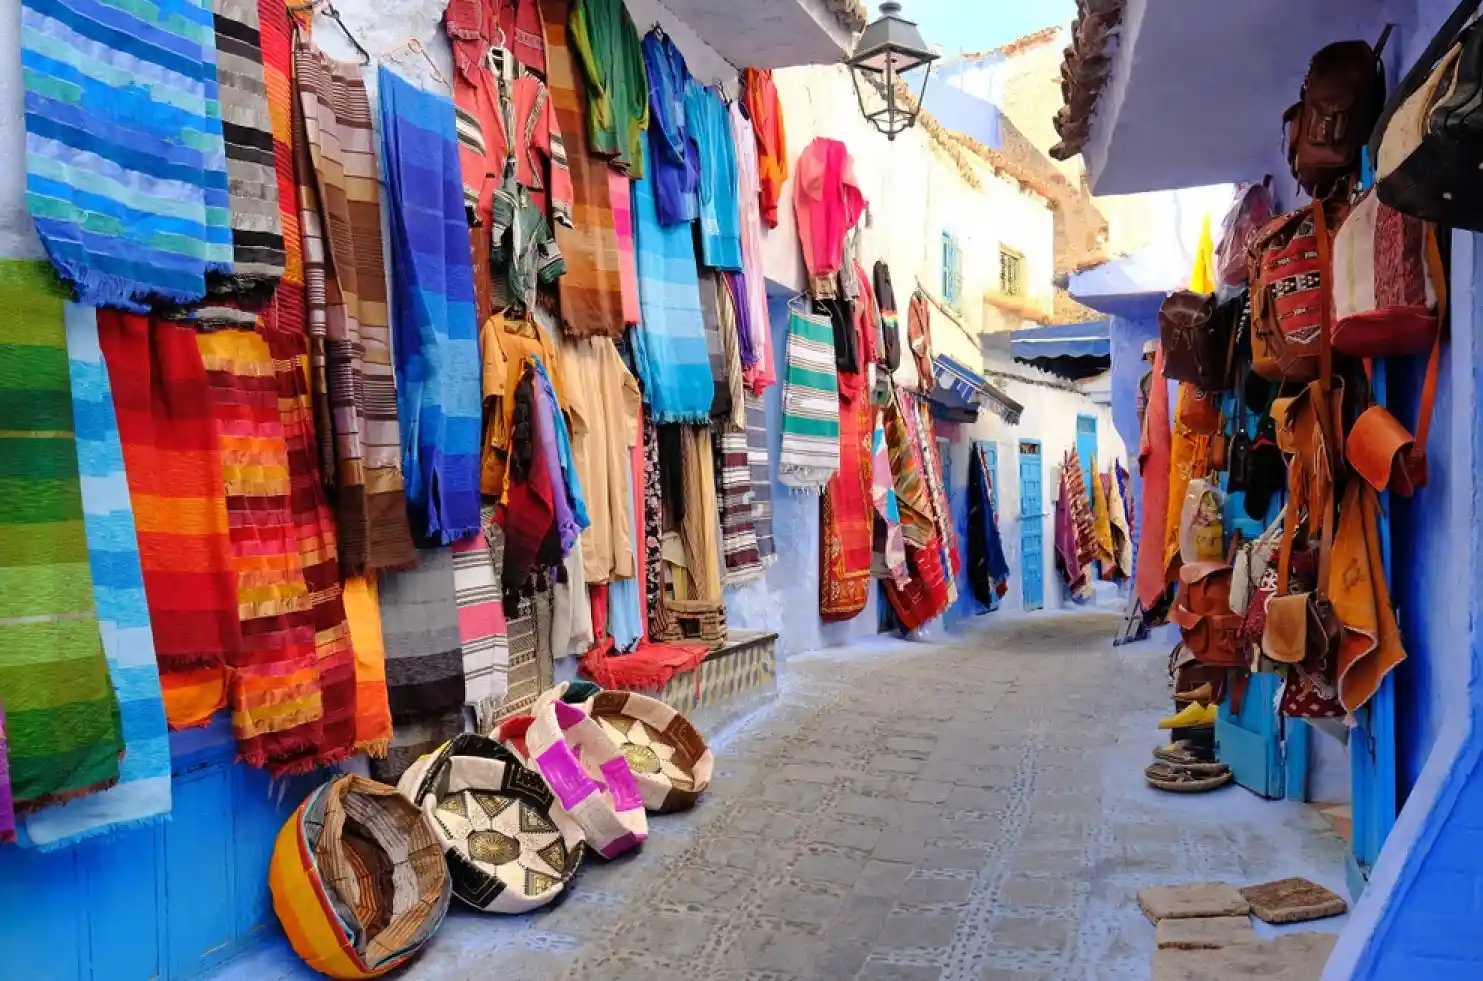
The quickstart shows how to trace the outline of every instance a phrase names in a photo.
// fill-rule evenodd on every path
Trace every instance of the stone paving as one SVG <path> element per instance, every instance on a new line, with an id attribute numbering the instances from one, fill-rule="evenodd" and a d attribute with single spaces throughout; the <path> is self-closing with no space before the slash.
<path id="1" fill-rule="evenodd" d="M 1114 650 L 1109 641 L 1119 621 L 1109 615 L 1068 613 L 980 621 L 967 633 L 927 645 L 888 641 L 788 661 L 777 700 L 712 739 L 719 758 L 716 782 L 698 809 L 687 815 L 655 818 L 642 854 L 611 863 L 590 860 L 560 906 L 525 918 L 494 918 L 457 910 L 421 957 L 400 976 L 419 981 L 697 981 L 1146 981 L 1155 933 L 1132 897 L 1143 885 L 1218 880 L 1244 884 L 1301 874 L 1343 893 L 1344 846 L 1315 812 L 1296 804 L 1264 802 L 1236 787 L 1196 798 L 1158 794 L 1141 783 L 1166 690 L 1164 651 L 1148 645 Z M 273 949 L 229 964 L 219 977 L 239 981 L 311 978 L 282 943 Z M 1305 927 L 1336 932 L 1343 919 Z"/>

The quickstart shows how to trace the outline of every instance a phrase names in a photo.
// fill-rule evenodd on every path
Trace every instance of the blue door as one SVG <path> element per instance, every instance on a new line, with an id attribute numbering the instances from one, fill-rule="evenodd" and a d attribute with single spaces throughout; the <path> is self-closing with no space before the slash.
<path id="1" fill-rule="evenodd" d="M 1084 485 L 1090 497 L 1092 492 L 1093 480 L 1096 475 L 1093 469 L 1093 464 L 1098 452 L 1097 420 L 1094 416 L 1078 415 L 1077 424 L 1076 449 L 1084 476 Z"/>
<path id="2" fill-rule="evenodd" d="M 1040 441 L 1024 440 L 1019 443 L 1020 461 L 1021 508 L 1020 514 L 1021 534 L 1021 570 L 1024 609 L 1037 610 L 1044 606 L 1044 565 L 1043 464 Z"/>
<path id="3" fill-rule="evenodd" d="M 995 520 L 998 520 L 999 512 L 997 443 L 993 441 L 983 441 L 986 463 L 986 473 L 989 485 L 989 505 Z M 991 593 L 988 610 L 992 611 L 997 610 L 1000 604 L 1000 599 Z"/>

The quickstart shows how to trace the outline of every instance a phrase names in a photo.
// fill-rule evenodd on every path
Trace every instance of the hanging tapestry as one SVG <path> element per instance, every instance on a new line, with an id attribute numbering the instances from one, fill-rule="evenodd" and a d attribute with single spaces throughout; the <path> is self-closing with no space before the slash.
<path id="1" fill-rule="evenodd" d="M 709 422 L 714 393 L 714 383 L 702 313 L 692 231 L 689 225 L 661 226 L 655 208 L 653 177 L 634 182 L 634 214 L 641 310 L 640 326 L 633 337 L 645 398 L 656 424 Z"/>
<path id="2" fill-rule="evenodd" d="M 64 288 L 46 262 L 6 261 L 0 265 L 0 427 L 0 638 L 0 700 L 10 712 L 8 757 L 15 807 L 22 811 L 69 800 L 112 785 L 121 777 L 119 759 L 125 747 L 118 702 L 110 679 L 96 611 L 86 535 L 64 319 Z"/>
<path id="3" fill-rule="evenodd" d="M 887 597 L 903 628 L 909 632 L 919 628 L 942 614 L 951 603 L 942 549 L 928 496 L 930 492 L 923 472 L 925 465 L 922 447 L 909 423 L 909 414 L 916 410 L 905 401 L 906 393 L 897 387 L 891 402 L 885 407 L 887 443 L 906 543 L 908 578 L 904 584 L 890 578 L 884 581 Z"/>
<path id="4" fill-rule="evenodd" d="M 746 397 L 747 419 L 747 444 L 753 507 L 753 524 L 757 539 L 759 557 L 765 566 L 776 560 L 776 547 L 774 539 L 772 517 L 772 485 L 769 458 L 769 438 L 767 428 L 765 407 L 761 396 L 748 393 Z"/>
<path id="5" fill-rule="evenodd" d="M 1165 545 L 1171 486 L 1171 439 L 1168 388 L 1163 375 L 1163 354 L 1160 348 L 1156 353 L 1148 402 L 1143 422 L 1138 462 L 1141 478 L 1142 495 L 1135 581 L 1135 592 L 1144 610 L 1151 609 L 1165 591 L 1168 581 L 1165 575 Z"/>
<path id="6" fill-rule="evenodd" d="M 921 448 L 924 475 L 928 490 L 928 497 L 938 543 L 941 551 L 949 605 L 956 602 L 958 594 L 956 576 L 962 569 L 962 560 L 944 483 L 944 467 L 940 454 L 940 445 L 935 435 L 929 404 L 925 398 L 908 394 L 905 402 L 915 410 L 907 415 L 906 420 L 911 437 Z"/>
<path id="7" fill-rule="evenodd" d="M 296 110 L 292 81 L 293 63 L 292 21 L 281 0 L 257 0 L 266 104 L 271 124 L 269 132 L 283 250 L 283 273 L 264 319 L 265 323 L 294 334 L 307 334 L 307 316 L 305 304 L 303 240 L 298 203 L 299 186 L 296 174 L 294 141 Z"/>
<path id="8" fill-rule="evenodd" d="M 378 74 L 383 155 L 390 206 L 390 236 L 392 249 L 394 352 L 399 417 L 408 421 L 401 431 L 401 462 L 407 501 L 417 533 L 424 541 L 447 544 L 479 532 L 480 377 L 471 258 L 459 174 L 452 105 L 446 98 L 416 87 L 383 66 Z"/>
<path id="9" fill-rule="evenodd" d="M 839 621 L 851 619 L 863 612 L 867 604 L 871 581 L 873 526 L 872 506 L 874 407 L 862 396 L 841 405 L 839 470 L 831 479 L 821 499 L 821 613 L 825 621 Z"/>
<path id="10" fill-rule="evenodd" d="M 226 703 L 226 668 L 240 656 L 242 641 L 228 519 L 210 391 L 194 330 L 175 324 L 101 309 L 97 313 L 97 327 L 112 386 L 167 717 L 172 730 L 202 726 Z"/>
<path id="11" fill-rule="evenodd" d="M 205 297 L 207 275 L 231 275 L 233 264 L 227 165 L 216 69 L 216 38 L 210 0 L 183 0 L 168 4 L 140 4 L 117 0 L 67 4 L 49 0 L 25 0 L 20 17 L 26 129 L 27 206 L 46 251 L 61 276 L 73 285 L 78 302 L 145 313 L 154 301 L 189 304 Z"/>
<path id="12" fill-rule="evenodd" d="M 968 579 L 975 598 L 983 607 L 990 607 L 1005 594 L 1010 570 L 1003 548 L 997 516 L 996 498 L 984 445 L 976 441 L 973 446 L 971 456 L 968 513 Z"/>
<path id="13" fill-rule="evenodd" d="M 370 106 L 359 65 L 331 60 L 296 33 L 294 75 L 297 123 L 295 143 L 317 426 L 324 479 L 334 490 L 341 564 L 347 575 L 405 567 L 415 562 L 399 460 L 402 449 L 387 319 L 386 273 L 382 249 L 378 174 Z"/>
<path id="14" fill-rule="evenodd" d="M 839 467 L 840 411 L 832 329 L 828 318 L 790 309 L 782 399 L 782 432 L 778 481 L 795 488 L 819 494 Z"/>
<path id="15" fill-rule="evenodd" d="M 718 424 L 730 430 L 744 433 L 746 425 L 745 396 L 746 392 L 740 341 L 741 330 L 734 293 L 728 281 L 729 273 L 716 273 L 718 330 L 722 348 L 722 370 L 718 378 L 723 380 L 727 390 L 726 413 L 716 418 Z"/>
<path id="16" fill-rule="evenodd" d="M 547 51 L 547 78 L 557 126 L 564 140 L 572 187 L 572 207 L 570 216 L 556 215 L 556 243 L 567 264 L 567 272 L 557 281 L 562 330 L 571 337 L 620 336 L 624 327 L 622 283 L 607 164 L 594 153 L 585 117 L 589 100 L 586 82 L 579 67 L 569 28 L 572 0 L 541 0 Z"/>

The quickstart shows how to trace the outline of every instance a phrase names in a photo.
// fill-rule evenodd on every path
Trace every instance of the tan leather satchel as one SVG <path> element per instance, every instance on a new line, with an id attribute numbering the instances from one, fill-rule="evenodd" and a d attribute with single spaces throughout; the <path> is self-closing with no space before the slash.
<path id="1" fill-rule="evenodd" d="M 1180 629 L 1184 645 L 1201 663 L 1211 666 L 1241 668 L 1249 666 L 1249 660 L 1241 650 L 1238 640 L 1242 618 L 1230 608 L 1230 594 L 1233 569 L 1227 562 L 1204 561 L 1185 564 L 1180 569 L 1181 588 L 1170 618 Z"/>

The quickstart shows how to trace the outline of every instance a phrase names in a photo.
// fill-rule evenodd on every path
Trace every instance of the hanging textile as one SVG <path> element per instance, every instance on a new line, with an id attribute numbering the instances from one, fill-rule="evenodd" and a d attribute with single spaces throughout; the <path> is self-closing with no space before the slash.
<path id="1" fill-rule="evenodd" d="M 845 234 L 855 225 L 867 204 L 856 179 L 850 154 L 844 143 L 829 138 L 815 138 L 799 158 L 794 179 L 793 202 L 799 238 L 809 278 L 808 292 L 817 300 L 835 297 L 837 290 L 836 277 L 842 266 Z"/>
<path id="2" fill-rule="evenodd" d="M 1092 509 L 1092 498 L 1085 483 L 1084 474 L 1077 451 L 1073 448 L 1068 450 L 1063 462 L 1063 484 L 1069 493 L 1068 507 L 1077 546 L 1078 558 L 1081 565 L 1086 566 L 1097 560 L 1098 550 L 1097 534 Z"/>
<path id="3" fill-rule="evenodd" d="M 589 140 L 593 153 L 610 159 L 613 167 L 636 178 L 644 176 L 643 135 L 649 124 L 648 81 L 644 58 L 636 28 L 623 0 L 573 0 L 568 38 L 576 51 L 585 74 L 588 102 L 587 111 Z"/>
<path id="4" fill-rule="evenodd" d="M 112 386 L 167 717 L 173 730 L 205 725 L 215 711 L 226 704 L 226 665 L 239 656 L 242 642 L 224 492 L 208 384 L 194 331 L 179 325 L 102 309 L 97 312 L 98 334 Z"/>
<path id="5" fill-rule="evenodd" d="M 454 573 L 455 593 L 464 676 L 464 703 L 474 709 L 476 718 L 492 714 L 504 698 L 507 688 L 508 658 L 507 629 L 499 587 L 498 572 L 494 567 L 487 539 L 481 530 L 472 537 L 454 543 L 451 548 Z"/>
<path id="6" fill-rule="evenodd" d="M 872 505 L 874 408 L 866 397 L 860 396 L 840 406 L 839 469 L 830 480 L 821 499 L 821 615 L 826 622 L 849 620 L 862 613 L 867 605 L 871 579 L 874 510 Z"/>
<path id="7" fill-rule="evenodd" d="M 619 265 L 622 294 L 622 309 L 625 326 L 637 325 L 640 320 L 640 305 L 632 207 L 631 178 L 611 169 L 608 174 L 610 197 L 619 252 Z"/>
<path id="8" fill-rule="evenodd" d="M 492 268 L 491 304 L 512 317 L 535 311 L 539 285 L 550 286 L 566 273 L 567 265 L 544 214 L 533 202 L 529 194 L 508 179 L 494 195 L 490 228 L 492 245 L 489 257 Z"/>
<path id="9" fill-rule="evenodd" d="M 678 527 L 686 574 L 685 588 L 676 588 L 676 599 L 716 604 L 721 604 L 720 548 L 718 533 L 719 524 L 713 455 L 709 428 L 701 426 L 681 426 L 679 431 L 683 480 L 681 493 L 685 503 L 685 510 Z"/>
<path id="10" fill-rule="evenodd" d="M 1106 482 L 1108 497 L 1107 504 L 1110 516 L 1113 566 L 1118 578 L 1127 579 L 1133 575 L 1133 554 L 1132 535 L 1129 525 L 1125 497 L 1125 483 L 1120 462 L 1115 462 L 1113 472 L 1102 477 Z"/>
<path id="11" fill-rule="evenodd" d="M 962 562 L 943 477 L 944 467 L 940 454 L 940 445 L 935 436 L 929 404 L 926 399 L 908 393 L 905 404 L 915 410 L 906 415 L 906 422 L 911 439 L 920 446 L 923 459 L 922 470 L 928 490 L 928 501 L 938 542 L 943 554 L 942 559 L 949 604 L 955 603 L 958 595 L 956 577 L 962 569 Z"/>
<path id="12" fill-rule="evenodd" d="M 894 290 L 888 266 L 883 260 L 874 263 L 872 279 L 879 312 L 882 342 L 878 363 L 884 368 L 887 374 L 893 373 L 900 366 L 901 356 L 898 315 Z"/>
<path id="13" fill-rule="evenodd" d="M 782 402 L 782 438 L 779 459 L 779 481 L 792 487 L 816 493 L 820 492 L 839 467 L 839 402 L 832 330 L 829 319 L 790 308 Z"/>
<path id="14" fill-rule="evenodd" d="M 718 91 L 692 82 L 685 95 L 686 130 L 699 153 L 699 234 L 702 262 L 713 269 L 740 270 L 743 266 L 738 189 L 738 160 L 729 114 Z"/>
<path id="15" fill-rule="evenodd" d="M 25 846 L 49 849 L 64 847 L 97 834 L 154 823 L 171 810 L 171 767 L 167 727 L 143 583 L 136 534 L 109 380 L 98 342 L 95 310 L 69 303 L 65 312 L 65 330 L 84 529 L 98 623 L 108 674 L 119 708 L 124 749 L 116 785 L 60 807 L 45 808 L 24 816 L 19 840 Z M 0 838 L 11 807 L 6 787 L 0 787 Z M 0 748 L 0 772 L 4 754 Z"/>
<path id="16" fill-rule="evenodd" d="M 1152 376 L 1154 380 L 1143 422 L 1139 455 L 1142 495 L 1134 591 L 1145 610 L 1152 608 L 1169 584 L 1165 574 L 1165 546 L 1171 484 L 1171 438 L 1168 389 L 1163 373 L 1163 353 L 1161 348 L 1156 352 Z"/>
<path id="17" fill-rule="evenodd" d="M 747 439 L 753 501 L 753 523 L 758 542 L 759 556 L 765 567 L 776 560 L 776 547 L 774 539 L 772 517 L 772 487 L 768 433 L 765 407 L 761 395 L 746 395 L 747 419 Z"/>
<path id="18" fill-rule="evenodd" d="M 709 422 L 714 393 L 713 376 L 708 353 L 692 233 L 689 225 L 662 227 L 655 210 L 654 177 L 634 182 L 634 211 L 641 307 L 641 324 L 633 338 L 646 401 L 657 424 Z"/>
<path id="19" fill-rule="evenodd" d="M 547 81 L 557 124 L 564 140 L 572 187 L 572 210 L 566 221 L 558 213 L 555 231 L 557 245 L 567 264 L 567 272 L 557 281 L 562 330 L 570 337 L 621 336 L 624 327 L 623 304 L 618 242 L 613 215 L 607 165 L 592 149 L 584 114 L 588 105 L 587 85 L 579 68 L 568 26 L 573 7 L 571 0 L 539 0 L 546 34 Z"/>
<path id="20" fill-rule="evenodd" d="M 629 495 L 626 513 L 637 559 L 634 578 L 615 579 L 607 589 L 606 606 L 609 632 L 617 651 L 630 651 L 640 644 L 647 634 L 646 603 L 646 585 L 642 561 L 646 547 L 645 532 L 639 516 L 643 501 L 643 450 L 640 429 L 643 425 L 641 413 L 635 412 L 632 444 L 628 454 Z M 599 629 L 596 633 L 598 642 L 602 643 L 602 633 Z"/>
<path id="21" fill-rule="evenodd" d="M 415 561 L 399 462 L 401 443 L 387 319 L 386 273 L 381 246 L 379 190 L 370 105 L 358 65 L 333 61 L 296 33 L 294 81 L 298 95 L 297 163 L 318 432 L 325 480 L 333 487 L 342 565 L 347 575 L 403 567 Z"/>
<path id="22" fill-rule="evenodd" d="M 686 224 L 699 217 L 699 152 L 692 134 L 687 131 L 685 100 L 693 81 L 684 58 L 672 40 L 656 28 L 645 36 L 642 47 L 648 78 L 650 115 L 648 172 L 657 223 L 663 226 Z"/>
<path id="23" fill-rule="evenodd" d="M 383 66 L 378 74 L 382 143 L 390 208 L 397 405 L 399 417 L 408 421 L 401 430 L 401 460 L 407 504 L 420 539 L 443 545 L 478 533 L 479 524 L 478 469 L 479 465 L 480 389 L 471 257 L 460 185 L 453 107 L 447 99 L 413 85 Z"/>
<path id="24" fill-rule="evenodd" d="M 1115 547 L 1113 539 L 1112 518 L 1109 506 L 1109 499 L 1104 475 L 1099 472 L 1095 455 L 1091 462 L 1091 487 L 1093 528 L 1095 545 L 1094 559 L 1102 564 L 1103 578 L 1110 578 L 1115 575 L 1116 569 Z"/>
<path id="25" fill-rule="evenodd" d="M 995 494 L 984 445 L 976 441 L 972 447 L 969 481 L 967 560 L 970 586 L 977 602 L 984 607 L 991 607 L 997 599 L 1005 595 L 1010 570 L 1003 548 L 998 522 Z"/>
<path id="26" fill-rule="evenodd" d="M 864 384 L 858 334 L 851 304 L 840 296 L 821 301 L 814 301 L 814 312 L 828 318 L 832 329 L 838 393 L 842 398 L 853 399 L 864 391 Z"/>
<path id="27" fill-rule="evenodd" d="M 561 659 L 585 652 L 596 642 L 597 637 L 590 592 L 584 577 L 583 561 L 580 550 L 574 549 L 562 558 L 560 570 L 556 575 L 550 589 L 552 612 L 550 643 L 553 658 Z"/>
<path id="28" fill-rule="evenodd" d="M 887 597 L 905 631 L 916 630 L 942 614 L 951 603 L 941 543 L 938 539 L 924 471 L 925 465 L 921 443 L 914 438 L 908 415 L 915 409 L 906 403 L 904 391 L 898 388 L 884 411 L 886 418 L 886 438 L 906 543 L 908 577 L 904 585 L 890 578 L 884 581 Z"/>
<path id="29" fill-rule="evenodd" d="M 299 214 L 299 184 L 295 169 L 296 97 L 291 80 L 293 69 L 293 22 L 280 0 L 257 0 L 266 103 L 270 121 L 271 148 L 276 180 L 278 211 L 284 255 L 284 270 L 260 323 L 301 338 L 307 348 L 307 318 L 303 238 Z M 314 469 L 316 482 L 320 480 L 317 444 L 311 442 L 311 451 L 316 454 Z M 312 442 L 315 436 L 312 404 L 307 433 Z M 276 343 L 269 333 L 270 346 Z"/>
<path id="30" fill-rule="evenodd" d="M 63 287 L 45 261 L 0 262 L 0 406 L 4 406 L 0 452 L 0 594 L 0 702 L 9 708 L 9 768 L 16 807 L 22 811 L 75 798 L 113 785 L 120 777 L 119 758 L 125 748 L 118 700 L 110 681 L 90 570 L 69 371 Z"/>
<path id="31" fill-rule="evenodd" d="M 701 310 L 713 387 L 713 394 L 709 412 L 711 421 L 717 423 L 729 418 L 734 408 L 727 377 L 725 345 L 722 340 L 720 322 L 721 318 L 719 294 L 725 287 L 718 287 L 716 272 L 708 269 L 700 269 L 698 284 Z"/>
<path id="32" fill-rule="evenodd" d="M 1385 575 L 1379 524 L 1380 505 L 1374 489 L 1365 481 L 1350 478 L 1342 506 L 1334 542 L 1327 592 L 1341 625 L 1337 647 L 1337 680 L 1340 699 L 1347 712 L 1356 712 L 1374 698 L 1386 676 L 1406 659 L 1407 653 L 1402 642 Z"/>
<path id="33" fill-rule="evenodd" d="M 1055 505 L 1054 537 L 1057 567 L 1070 595 L 1077 601 L 1083 601 L 1091 596 L 1091 585 L 1083 565 L 1078 541 L 1077 522 L 1073 515 L 1074 508 L 1073 493 L 1069 476 L 1070 467 L 1065 467 L 1061 476 L 1058 498 Z"/>
<path id="34" fill-rule="evenodd" d="M 852 303 L 855 328 L 858 337 L 860 372 L 862 376 L 867 374 L 867 366 L 879 363 L 882 344 L 879 309 L 874 293 L 872 281 L 862 265 L 852 260 L 841 275 L 841 282 L 846 281 L 852 274 L 858 296 Z"/>
<path id="35" fill-rule="evenodd" d="M 750 319 L 752 315 L 749 309 L 749 287 L 744 273 L 740 271 L 728 271 L 720 275 L 729 295 L 736 321 L 736 340 L 743 387 L 749 387 L 748 370 L 755 369 L 758 357 Z"/>
<path id="36" fill-rule="evenodd" d="M 890 578 L 899 586 L 905 586 L 907 577 L 907 561 L 906 544 L 902 529 L 901 514 L 892 474 L 890 455 L 888 448 L 883 411 L 876 413 L 872 437 L 872 471 L 871 494 L 874 513 L 872 541 L 872 574 L 877 578 Z"/>
<path id="37" fill-rule="evenodd" d="M 154 301 L 188 305 L 205 297 L 207 275 L 231 275 L 233 268 L 227 165 L 216 69 L 217 57 L 211 0 L 187 0 L 167 5 L 143 5 L 114 0 L 69 5 L 46 0 L 29 0 L 21 5 L 21 58 L 25 66 L 27 206 L 46 252 L 81 304 L 146 312 Z"/>
<path id="38" fill-rule="evenodd" d="M 918 381 L 917 388 L 924 393 L 932 391 L 935 383 L 930 325 L 931 316 L 928 300 L 921 291 L 917 290 L 913 294 L 908 306 L 908 342 L 915 364 Z"/>
<path id="39" fill-rule="evenodd" d="M 542 420 L 549 419 L 556 443 L 554 459 L 558 466 L 553 477 L 564 491 L 562 498 L 571 515 L 570 521 L 562 517 L 563 509 L 558 503 L 558 528 L 563 557 L 573 549 L 581 532 L 591 527 L 583 491 L 576 471 L 569 429 L 547 368 L 538 362 L 535 366 L 538 391 L 543 399 Z M 546 429 L 543 425 L 541 432 L 544 436 Z"/>
<path id="40" fill-rule="evenodd" d="M 630 529 L 631 493 L 629 475 L 641 401 L 640 389 L 609 338 L 596 338 L 565 342 L 562 346 L 562 368 L 570 413 L 572 454 L 591 524 L 580 542 L 585 583 L 602 584 L 635 576 L 634 545 Z"/>
<path id="41" fill-rule="evenodd" d="M 559 404 L 565 408 L 564 387 L 559 381 L 563 375 L 559 352 L 546 329 L 537 320 L 530 318 L 510 318 L 497 314 L 482 324 L 480 341 L 484 403 L 487 424 L 481 454 L 481 490 L 484 495 L 499 498 L 503 495 L 514 414 L 513 393 L 522 375 L 526 358 L 532 356 L 546 364 L 553 380 L 557 382 L 556 392 Z"/>
<path id="42" fill-rule="evenodd" d="M 714 433 L 716 464 L 720 487 L 720 513 L 722 528 L 723 581 L 726 586 L 740 585 L 760 577 L 763 571 L 754 517 L 752 479 L 746 430 L 728 429 Z"/>
<path id="43" fill-rule="evenodd" d="M 4 705 L 0 702 L 0 844 L 8 843 L 15 840 L 16 825 L 13 794 L 9 771 L 8 742 Z"/>
<path id="44" fill-rule="evenodd" d="M 753 357 L 744 360 L 746 386 L 758 395 L 777 380 L 773 362 L 771 331 L 767 303 L 762 240 L 762 224 L 759 201 L 760 189 L 756 139 L 752 123 L 746 118 L 739 103 L 733 103 L 730 112 L 738 165 L 737 192 L 742 244 L 743 270 L 740 277 L 745 286 L 745 302 L 738 296 L 739 322 L 746 325 Z"/>
<path id="45" fill-rule="evenodd" d="M 644 550 L 642 556 L 644 565 L 645 621 L 651 634 L 657 631 L 661 618 L 660 609 L 663 597 L 663 559 L 662 555 L 665 521 L 660 463 L 658 428 L 649 413 L 645 410 L 642 435 L 644 456 L 643 467 Z"/>
<path id="46" fill-rule="evenodd" d="M 759 199 L 761 219 L 772 229 L 778 226 L 777 210 L 784 184 L 788 177 L 788 157 L 782 109 L 770 71 L 749 67 L 742 71 L 742 100 L 755 130 L 756 152 L 759 164 Z"/>
<path id="47" fill-rule="evenodd" d="M 717 273 L 718 323 L 718 332 L 722 350 L 722 373 L 719 377 L 723 379 L 727 390 L 727 413 L 716 420 L 721 426 L 738 431 L 745 431 L 745 401 L 746 391 L 741 354 L 740 327 L 734 293 L 727 281 L 728 273 Z"/>
<path id="48" fill-rule="evenodd" d="M 363 577 L 355 577 L 345 581 L 343 589 L 343 604 L 355 659 L 355 748 L 376 759 L 386 758 L 393 732 L 388 696 L 386 673 L 386 651 L 379 606 L 379 590 L 376 582 Z"/>

